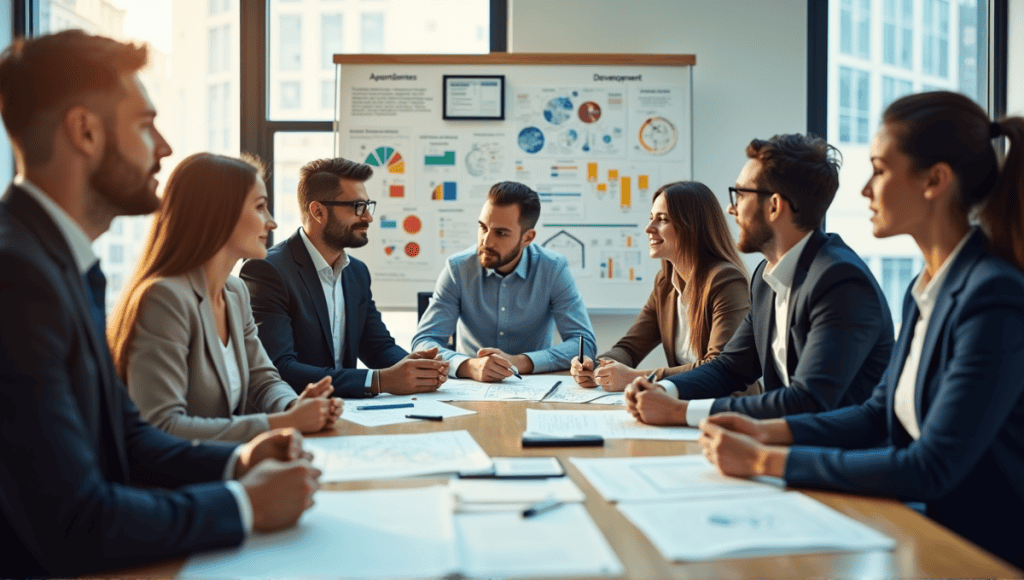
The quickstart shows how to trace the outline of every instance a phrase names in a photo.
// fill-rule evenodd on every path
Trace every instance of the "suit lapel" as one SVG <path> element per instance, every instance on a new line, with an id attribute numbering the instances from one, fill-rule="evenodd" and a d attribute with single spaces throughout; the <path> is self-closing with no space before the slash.
<path id="1" fill-rule="evenodd" d="M 308 251 L 299 233 L 297 232 L 286 242 L 291 253 L 298 275 L 305 287 L 316 312 L 327 348 L 332 360 L 337 359 L 334 352 L 333 337 L 323 287 Z"/>
<path id="2" fill-rule="evenodd" d="M 678 328 L 678 303 L 679 295 L 673 283 L 674 275 L 674 270 L 669 261 L 665 260 L 663 271 L 668 279 L 669 287 L 669 299 L 665 305 L 666 313 L 666 317 L 663 317 L 667 324 L 667 342 L 670 346 L 668 354 L 668 361 L 670 367 L 682 364 L 677 359 L 677 354 L 679 345 L 676 344 Z"/>
<path id="3" fill-rule="evenodd" d="M 792 344 L 792 332 L 796 325 L 796 317 L 798 306 L 804 299 L 802 288 L 806 280 L 811 265 L 828 238 L 819 228 L 811 233 L 807 243 L 804 247 L 798 260 L 790 290 L 787 326 L 787 343 L 786 348 L 788 365 L 792 361 L 796 361 L 797 357 Z"/>
<path id="4" fill-rule="evenodd" d="M 73 259 L 70 247 L 60 230 L 42 207 L 26 193 L 16 186 L 11 186 L 4 197 L 12 214 L 18 217 L 49 253 L 60 270 L 66 287 L 72 298 L 72 312 L 80 327 L 84 328 L 98 373 L 99 397 L 88 391 L 81 385 L 72 384 L 72 389 L 78 393 L 76 398 L 83 407 L 80 411 L 83 420 L 92 431 L 98 455 L 104 459 L 109 468 L 119 468 L 119 474 L 109 474 L 113 480 L 128 482 L 128 470 L 123 427 L 117 389 L 113 363 L 106 337 L 101 335 L 94 322 L 84 279 Z M 117 456 L 116 463 L 109 461 L 103 450 L 107 447 L 101 440 L 101 433 L 108 427 L 112 441 L 106 442 L 113 445 Z"/>
<path id="5" fill-rule="evenodd" d="M 226 406 L 230 409 L 230 399 L 229 384 L 219 335 L 217 331 L 215 318 L 208 290 L 205 274 L 200 267 L 186 275 L 198 300 L 200 317 L 207 357 L 213 364 L 225 401 Z"/>
<path id="6" fill-rule="evenodd" d="M 885 375 L 887 379 L 887 417 L 890 436 L 894 445 L 903 446 L 909 442 L 910 436 L 895 414 L 895 393 L 907 358 L 910 344 L 913 338 L 913 334 L 919 315 L 919 310 L 908 289 L 904 302 L 904 316 L 900 332 L 893 350 L 889 372 Z M 916 283 L 917 277 L 911 283 L 911 289 Z"/>
<path id="7" fill-rule="evenodd" d="M 355 277 L 355 271 L 351 263 L 342 271 L 342 289 L 344 294 L 345 310 L 345 342 L 343 346 L 343 363 L 346 368 L 355 368 L 357 355 L 358 351 L 359 338 L 358 331 L 360 326 L 357 322 L 360 316 L 358 308 L 362 291 Z"/>
<path id="8" fill-rule="evenodd" d="M 937 346 L 951 312 L 956 307 L 958 296 L 965 284 L 974 265 L 981 256 L 985 238 L 979 229 L 975 229 L 950 267 L 942 287 L 938 289 L 938 298 L 927 325 L 927 331 L 921 354 L 920 363 L 915 380 L 915 411 L 920 422 L 923 418 L 923 402 L 927 376 L 933 358 L 939 354 Z"/>
<path id="9" fill-rule="evenodd" d="M 762 315 L 753 317 L 756 324 L 755 333 L 755 345 L 761 358 L 762 370 L 766 390 L 771 389 L 780 382 L 775 367 L 770 340 L 770 331 L 775 323 L 774 292 L 763 278 L 763 273 L 767 263 L 763 261 L 760 266 L 756 269 L 751 281 L 754 298 L 753 311 Z"/>

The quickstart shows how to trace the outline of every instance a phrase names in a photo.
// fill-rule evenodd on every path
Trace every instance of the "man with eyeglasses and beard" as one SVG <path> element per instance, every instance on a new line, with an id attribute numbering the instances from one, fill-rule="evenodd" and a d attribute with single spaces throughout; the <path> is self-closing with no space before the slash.
<path id="1" fill-rule="evenodd" d="M 261 342 L 283 379 L 300 393 L 313 377 L 331 376 L 335 396 L 347 398 L 374 397 L 382 392 L 403 395 L 436 390 L 447 379 L 448 363 L 440 359 L 436 349 L 409 353 L 397 345 L 382 320 L 372 297 L 369 271 L 363 262 L 346 254 L 346 249 L 366 246 L 375 203 L 368 197 L 364 184 L 372 175 L 371 166 L 341 158 L 329 158 L 312 161 L 301 167 L 297 194 L 303 226 L 288 239 L 270 249 L 265 259 L 244 262 L 240 275 L 248 287 Z M 371 370 L 355 369 L 358 358 Z"/>
<path id="2" fill-rule="evenodd" d="M 761 252 L 765 257 L 751 278 L 751 310 L 717 359 L 655 384 L 638 377 L 626 389 L 627 410 L 639 420 L 649 424 L 697 426 L 705 416 L 732 411 L 758 418 L 774 418 L 801 413 L 814 413 L 861 403 L 868 399 L 887 365 L 894 341 L 893 323 L 886 299 L 865 262 L 836 235 L 823 232 L 824 216 L 838 189 L 839 162 L 834 147 L 812 135 L 785 134 L 767 140 L 755 139 L 746 148 L 748 160 L 730 193 L 729 213 L 734 216 L 740 232 L 738 246 L 743 253 Z M 760 378 L 765 391 L 758 395 L 730 398 L 730 394 Z"/>

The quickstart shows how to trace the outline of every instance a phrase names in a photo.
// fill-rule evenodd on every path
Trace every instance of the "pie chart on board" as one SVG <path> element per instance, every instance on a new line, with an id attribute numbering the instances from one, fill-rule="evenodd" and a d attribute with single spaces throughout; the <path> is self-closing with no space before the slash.
<path id="1" fill-rule="evenodd" d="M 379 167 L 386 167 L 389 173 L 396 174 L 400 174 L 404 173 L 404 161 L 401 155 L 397 151 L 390 147 L 378 147 L 367 156 L 365 163 L 372 166 Z"/>
<path id="2" fill-rule="evenodd" d="M 579 106 L 578 115 L 581 121 L 585 123 L 593 123 L 600 119 L 601 113 L 601 108 L 596 102 L 588 101 Z"/>
<path id="3" fill-rule="evenodd" d="M 422 226 L 422 222 L 418 217 L 414 215 L 409 215 L 403 222 L 403 228 L 407 233 L 412 234 L 416 234 L 421 230 Z"/>
<path id="4" fill-rule="evenodd" d="M 414 242 L 409 242 L 405 247 L 404 251 L 406 255 L 413 258 L 417 256 L 420 252 L 420 245 Z"/>

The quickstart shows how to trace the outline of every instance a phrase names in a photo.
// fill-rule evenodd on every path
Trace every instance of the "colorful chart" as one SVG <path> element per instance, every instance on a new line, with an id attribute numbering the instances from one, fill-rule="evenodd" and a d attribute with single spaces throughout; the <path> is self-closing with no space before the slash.
<path id="1" fill-rule="evenodd" d="M 644 150 L 656 155 L 664 154 L 673 149 L 677 140 L 677 131 L 674 125 L 669 121 L 662 117 L 655 116 L 647 119 L 642 125 L 639 131 L 639 141 Z"/>
<path id="2" fill-rule="evenodd" d="M 403 228 L 407 233 L 411 234 L 415 234 L 419 232 L 422 228 L 422 222 L 418 217 L 414 215 L 409 215 L 403 222 Z"/>
<path id="3" fill-rule="evenodd" d="M 385 216 L 381 216 L 380 221 L 380 227 L 383 229 L 397 229 L 397 221 L 389 219 Z"/>
<path id="4" fill-rule="evenodd" d="M 573 111 L 574 107 L 570 99 L 566 96 L 554 97 L 547 103 L 543 112 L 544 118 L 549 122 L 556 125 L 562 124 L 570 118 Z"/>
<path id="5" fill-rule="evenodd" d="M 444 182 L 436 186 L 433 190 L 431 197 L 432 200 L 436 200 L 455 201 L 457 198 L 457 189 L 456 182 Z"/>
<path id="6" fill-rule="evenodd" d="M 400 174 L 404 173 L 404 161 L 399 153 L 390 147 L 379 147 L 368 155 L 365 161 L 368 165 L 379 167 L 387 167 L 388 172 L 394 174 Z"/>
<path id="7" fill-rule="evenodd" d="M 428 154 L 424 156 L 425 165 L 430 166 L 454 166 L 456 162 L 455 151 L 447 151 L 438 155 L 432 155 Z"/>
<path id="8" fill-rule="evenodd" d="M 404 185 L 389 185 L 389 197 L 394 198 L 400 198 L 404 197 Z"/>
<path id="9" fill-rule="evenodd" d="M 518 136 L 518 144 L 526 153 L 535 154 L 543 148 L 545 140 L 543 134 L 539 128 L 530 126 L 521 130 Z"/>
<path id="10" fill-rule="evenodd" d="M 593 123 L 600 119 L 601 113 L 601 108 L 596 102 L 588 101 L 581 105 L 578 110 L 578 115 L 581 121 L 585 123 Z"/>
<path id="11" fill-rule="evenodd" d="M 405 247 L 404 251 L 406 255 L 413 258 L 417 256 L 420 252 L 420 245 L 414 242 L 409 242 Z"/>

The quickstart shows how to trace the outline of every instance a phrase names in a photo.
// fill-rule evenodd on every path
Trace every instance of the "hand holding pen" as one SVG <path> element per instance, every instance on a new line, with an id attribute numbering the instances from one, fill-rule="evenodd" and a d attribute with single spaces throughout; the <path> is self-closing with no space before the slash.
<path id="1" fill-rule="evenodd" d="M 584 344 L 584 338 L 580 335 L 578 356 L 573 358 L 570 365 L 570 374 L 581 387 L 588 388 L 593 388 L 598 386 L 594 376 L 594 371 L 595 365 L 593 360 L 585 355 Z"/>

